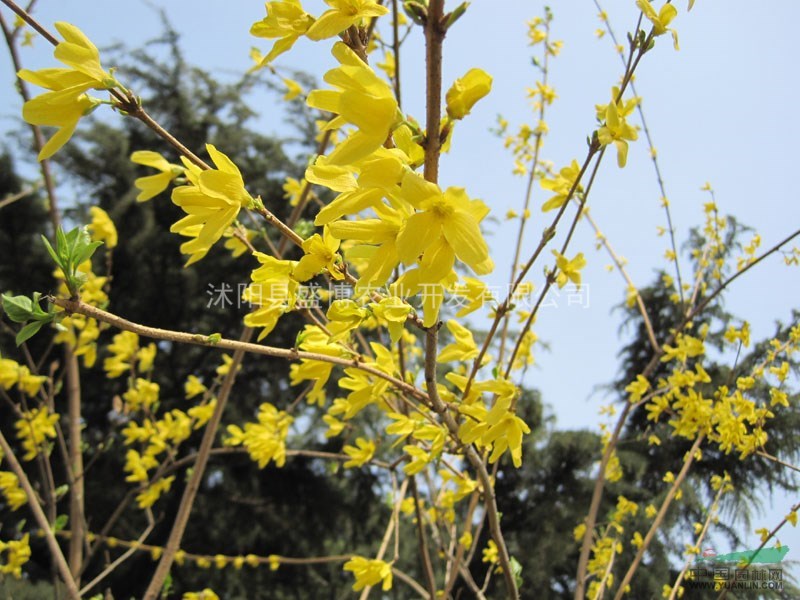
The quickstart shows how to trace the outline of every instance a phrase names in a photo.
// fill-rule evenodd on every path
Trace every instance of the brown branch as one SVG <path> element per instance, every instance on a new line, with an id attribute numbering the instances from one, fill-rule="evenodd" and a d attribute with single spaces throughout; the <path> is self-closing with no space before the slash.
<path id="1" fill-rule="evenodd" d="M 430 598 L 436 598 L 436 581 L 425 531 L 425 526 L 420 505 L 420 498 L 415 478 L 412 474 L 409 479 L 412 493 L 415 505 L 415 509 L 417 524 L 418 543 L 420 552 L 419 556 Z"/>
<path id="2" fill-rule="evenodd" d="M 229 370 L 222 384 L 212 416 L 206 426 L 196 460 L 182 498 L 163 553 L 144 596 L 144 600 L 156 600 L 159 596 L 174 560 L 187 525 L 192 508 L 201 484 L 217 432 L 238 371 L 245 353 L 245 348 L 240 347 L 234 352 Z M 239 341 L 244 344 L 252 337 L 253 329 L 245 328 Z"/>
<path id="3" fill-rule="evenodd" d="M 70 597 L 76 600 L 80 599 L 79 591 L 66 560 L 56 539 L 52 529 L 39 503 L 35 492 L 27 476 L 8 442 L 0 430 L 0 448 L 11 469 L 17 477 L 21 487 L 26 495 L 29 506 L 36 522 L 45 535 L 47 545 L 56 567 L 66 587 Z"/>
<path id="4" fill-rule="evenodd" d="M 444 0 L 431 0 L 428 7 L 428 13 L 425 25 L 426 68 L 426 129 L 424 171 L 425 180 L 438 183 L 439 160 L 441 148 L 440 127 L 441 115 L 442 75 L 442 46 L 446 31 L 442 23 Z"/>
<path id="5" fill-rule="evenodd" d="M 515 579 L 511 567 L 510 558 L 502 532 L 494 487 L 483 460 L 472 445 L 465 447 L 465 455 L 470 464 L 475 470 L 483 490 L 484 502 L 492 536 L 498 548 L 500 567 L 502 568 L 508 597 L 515 600 L 519 597 Z M 438 342 L 438 331 L 436 327 L 432 327 L 427 331 L 425 361 L 425 379 L 428 392 L 433 408 L 441 417 L 453 437 L 458 440 L 458 425 L 452 415 L 439 396 L 436 378 L 436 350 Z"/>
<path id="6" fill-rule="evenodd" d="M 687 476 L 702 443 L 705 438 L 705 434 L 700 434 L 697 438 L 689 451 L 681 469 L 662 504 L 651 526 L 626 573 L 619 585 L 614 600 L 621 600 L 631 580 L 651 542 L 661 525 L 672 502 L 675 497 L 680 486 Z"/>
<path id="7" fill-rule="evenodd" d="M 225 350 L 243 350 L 250 353 L 292 360 L 313 360 L 348 367 L 356 368 L 391 383 L 396 388 L 426 403 L 429 403 L 428 395 L 419 389 L 377 368 L 363 362 L 358 358 L 348 359 L 322 354 L 242 342 L 223 338 L 218 341 L 209 340 L 209 336 L 155 328 L 135 323 L 80 301 L 70 300 L 48 296 L 48 300 L 70 312 L 83 314 L 109 324 L 119 329 L 131 331 L 144 337 Z"/>

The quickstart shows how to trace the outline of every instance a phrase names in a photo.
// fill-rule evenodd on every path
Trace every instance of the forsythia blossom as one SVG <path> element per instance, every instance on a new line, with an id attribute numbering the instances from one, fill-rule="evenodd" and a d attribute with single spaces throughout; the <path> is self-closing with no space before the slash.
<path id="1" fill-rule="evenodd" d="M 379 4 L 374 0 L 324 0 L 331 8 L 320 16 L 306 32 L 308 38 L 316 41 L 336 36 L 353 25 L 357 25 L 364 19 L 380 17 L 388 12 L 388 8 Z"/>
<path id="2" fill-rule="evenodd" d="M 191 237 L 191 240 L 183 243 L 180 248 L 182 253 L 191 255 L 185 266 L 187 266 L 203 258 L 215 242 L 219 240 L 242 208 L 252 206 L 255 201 L 245 189 L 241 173 L 236 165 L 224 154 L 208 143 L 206 148 L 217 169 L 201 170 L 194 165 L 188 164 L 186 174 L 189 184 L 175 188 L 172 193 L 172 201 L 186 212 L 187 216 L 172 225 L 170 231 Z"/>
<path id="3" fill-rule="evenodd" d="M 344 566 L 344 570 L 352 572 L 356 580 L 353 586 L 353 591 L 358 591 L 368 586 L 373 586 L 382 583 L 382 591 L 388 591 L 392 586 L 392 575 L 391 564 L 385 562 L 377 559 L 368 559 L 364 557 L 354 556 Z"/>
<path id="4" fill-rule="evenodd" d="M 137 178 L 134 183 L 135 187 L 141 191 L 136 198 L 138 202 L 143 202 L 149 200 L 164 191 L 169 185 L 173 179 L 184 174 L 185 170 L 182 166 L 170 163 L 159 153 L 151 151 L 137 151 L 131 154 L 131 161 L 135 163 L 157 169 L 159 173 L 154 175 L 146 176 Z"/>
<path id="5" fill-rule="evenodd" d="M 81 117 L 89 113 L 99 104 L 99 100 L 86 96 L 89 89 L 111 89 L 119 85 L 111 74 L 105 71 L 100 64 L 99 52 L 92 42 L 75 26 L 64 22 L 58 22 L 54 25 L 64 39 L 55 48 L 54 57 L 70 68 L 51 68 L 34 71 L 23 69 L 17 74 L 21 79 L 51 90 L 26 102 L 23 108 L 23 119 L 34 125 L 57 127 L 58 131 L 44 146 L 37 157 L 41 161 L 50 157 L 67 142 L 72 135 Z"/>
<path id="6" fill-rule="evenodd" d="M 337 42 L 332 51 L 341 66 L 327 72 L 323 78 L 337 90 L 312 90 L 307 99 L 308 106 L 336 114 L 338 118 L 329 124 L 330 129 L 340 127 L 345 123 L 350 123 L 358 128 L 336 147 L 328 157 L 329 163 L 333 165 L 348 164 L 366 156 L 382 146 L 392 130 L 398 126 L 402 120 L 392 88 L 383 80 L 348 47 L 343 42 Z"/>
<path id="7" fill-rule="evenodd" d="M 475 103 L 491 91 L 492 79 L 487 73 L 480 69 L 472 68 L 464 76 L 456 80 L 446 94 L 447 114 L 453 119 L 462 119 L 469 114 Z"/>

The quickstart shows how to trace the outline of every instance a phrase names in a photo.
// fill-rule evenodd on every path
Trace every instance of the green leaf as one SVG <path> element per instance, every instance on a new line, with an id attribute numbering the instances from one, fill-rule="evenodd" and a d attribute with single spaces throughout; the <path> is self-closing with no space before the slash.
<path id="1" fill-rule="evenodd" d="M 60 260 L 58 261 L 60 265 L 65 266 L 67 265 L 67 260 L 68 256 L 67 251 L 67 240 L 66 236 L 61 228 L 59 227 L 56 232 L 56 249 L 58 256 Z"/>
<path id="2" fill-rule="evenodd" d="M 33 308 L 33 304 L 31 299 L 25 296 L 13 296 L 2 294 L 2 303 L 4 311 L 13 322 L 19 323 L 23 323 L 31 319 Z"/>
<path id="3" fill-rule="evenodd" d="M 173 578 L 170 571 L 166 576 L 162 588 L 162 594 L 165 598 L 171 593 L 173 585 Z"/>
<path id="4" fill-rule="evenodd" d="M 64 270 L 62 262 L 60 258 L 46 237 L 42 234 L 41 238 L 48 252 L 58 267 Z"/>
<path id="5" fill-rule="evenodd" d="M 55 489 L 54 493 L 56 500 L 59 500 L 64 497 L 69 490 L 69 486 L 68 484 L 64 484 L 60 486 L 59 486 Z"/>
<path id="6" fill-rule="evenodd" d="M 521 575 L 522 571 L 522 566 L 514 556 L 510 556 L 510 567 L 518 588 L 522 587 L 523 580 Z"/>
<path id="7" fill-rule="evenodd" d="M 68 523 L 69 519 L 67 515 L 62 514 L 57 516 L 53 524 L 53 531 L 58 532 L 64 529 Z"/>
<path id="8" fill-rule="evenodd" d="M 16 336 L 16 345 L 19 346 L 36 334 L 47 321 L 43 320 L 36 320 L 27 324 L 20 330 Z"/>
<path id="9" fill-rule="evenodd" d="M 76 250 L 76 253 L 74 257 L 76 267 L 92 257 L 97 248 L 101 246 L 104 243 L 100 241 L 92 242 L 91 243 Z"/>

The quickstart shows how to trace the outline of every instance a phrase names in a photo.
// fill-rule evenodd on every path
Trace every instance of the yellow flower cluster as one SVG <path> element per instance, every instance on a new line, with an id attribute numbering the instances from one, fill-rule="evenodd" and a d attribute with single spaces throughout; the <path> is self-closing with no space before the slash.
<path id="1" fill-rule="evenodd" d="M 155 343 L 151 343 L 144 347 L 139 347 L 139 335 L 129 331 L 122 331 L 114 336 L 112 342 L 108 348 L 112 355 L 104 360 L 103 367 L 107 374 L 108 378 L 116 378 L 124 374 L 137 372 L 142 375 L 152 370 L 157 350 Z"/>
<path id="2" fill-rule="evenodd" d="M 0 574 L 9 574 L 18 580 L 22 574 L 21 570 L 23 565 L 29 561 L 31 554 L 31 549 L 29 543 L 29 534 L 25 534 L 21 540 L 13 540 L 6 542 L 0 541 L 0 556 L 5 555 L 2 563 L 0 563 Z"/>
<path id="3" fill-rule="evenodd" d="M 228 425 L 227 430 L 229 436 L 225 441 L 226 446 L 244 446 L 252 459 L 257 462 L 260 468 L 266 467 L 270 461 L 274 461 L 277 467 L 281 467 L 285 464 L 286 454 L 285 443 L 293 418 L 283 411 L 278 410 L 273 404 L 263 403 L 259 408 L 256 423 L 246 423 L 243 429 L 236 425 Z"/>
<path id="4" fill-rule="evenodd" d="M 51 413 L 47 407 L 42 407 L 23 412 L 20 419 L 16 421 L 17 438 L 21 443 L 25 452 L 22 458 L 26 461 L 32 460 L 41 453 L 50 451 L 48 441 L 56 438 L 55 426 L 60 416 L 56 413 Z"/>
<path id="5" fill-rule="evenodd" d="M 28 397 L 33 397 L 37 395 L 47 378 L 47 376 L 33 375 L 28 367 L 20 364 L 11 359 L 0 358 L 0 385 L 4 390 L 8 390 L 15 386 L 21 393 L 25 393 Z"/>
<path id="6" fill-rule="evenodd" d="M 366 587 L 376 585 L 380 583 L 382 591 L 388 591 L 393 586 L 391 564 L 378 559 L 370 559 L 359 556 L 354 556 L 344 564 L 344 570 L 352 572 L 355 579 L 353 590 L 358 591 Z"/>
<path id="7" fill-rule="evenodd" d="M 27 502 L 27 497 L 25 493 L 19 485 L 19 481 L 17 475 L 11 472 L 5 471 L 0 471 L 0 488 L 7 504 L 12 511 L 16 511 Z"/>

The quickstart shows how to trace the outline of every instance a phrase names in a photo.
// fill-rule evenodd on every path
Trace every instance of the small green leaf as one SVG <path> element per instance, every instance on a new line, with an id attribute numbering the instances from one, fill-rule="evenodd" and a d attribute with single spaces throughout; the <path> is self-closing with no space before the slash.
<path id="1" fill-rule="evenodd" d="M 19 323 L 23 323 L 31 319 L 33 308 L 33 304 L 31 299 L 25 296 L 13 296 L 2 294 L 2 300 L 3 310 L 13 322 Z"/>
<path id="2" fill-rule="evenodd" d="M 445 15 L 446 22 L 445 24 L 445 28 L 448 29 L 464 14 L 469 6 L 470 2 L 464 2 L 457 7 L 457 8 L 447 15 Z"/>
<path id="3" fill-rule="evenodd" d="M 166 576 L 162 587 L 162 594 L 164 597 L 168 597 L 172 590 L 173 584 L 173 578 L 170 571 Z"/>
<path id="4" fill-rule="evenodd" d="M 67 484 L 62 484 L 64 485 L 59 486 L 55 489 L 54 493 L 56 500 L 58 500 L 64 497 L 69 490 L 69 485 Z"/>
<path id="5" fill-rule="evenodd" d="M 211 344 L 217 344 L 221 341 L 222 337 L 223 336 L 219 333 L 215 333 L 208 336 L 207 337 L 207 342 Z"/>
<path id="6" fill-rule="evenodd" d="M 20 330 L 16 336 L 16 345 L 19 346 L 36 334 L 47 321 L 43 320 L 37 320 L 29 323 Z"/>
<path id="7" fill-rule="evenodd" d="M 57 516 L 53 524 L 53 531 L 58 532 L 64 529 L 68 523 L 69 519 L 67 515 L 62 514 Z"/>
<path id="8" fill-rule="evenodd" d="M 67 240 L 66 236 L 61 228 L 59 227 L 56 232 L 56 249 L 59 259 L 58 263 L 66 267 L 68 255 L 67 250 Z"/>
<path id="9" fill-rule="evenodd" d="M 510 567 L 518 588 L 522 587 L 523 580 L 521 575 L 522 571 L 522 566 L 514 556 L 510 556 Z"/>
<path id="10" fill-rule="evenodd" d="M 63 270 L 63 266 L 62 262 L 60 258 L 46 237 L 42 235 L 41 238 L 48 252 L 58 267 Z"/>
<path id="11" fill-rule="evenodd" d="M 101 246 L 104 242 L 98 241 L 91 243 L 76 250 L 76 253 L 74 257 L 76 267 L 92 257 L 97 248 Z"/>

